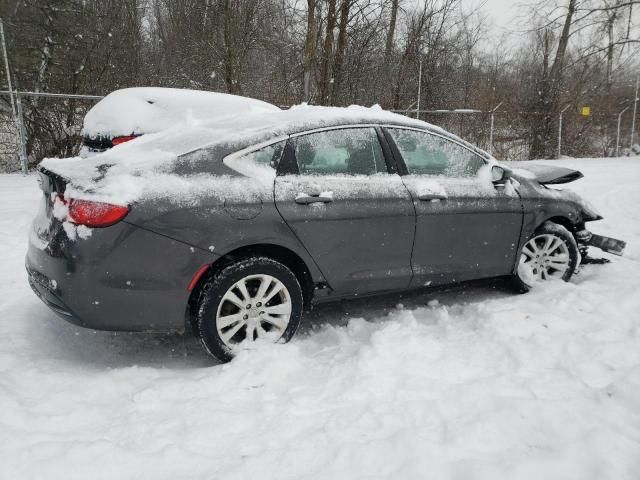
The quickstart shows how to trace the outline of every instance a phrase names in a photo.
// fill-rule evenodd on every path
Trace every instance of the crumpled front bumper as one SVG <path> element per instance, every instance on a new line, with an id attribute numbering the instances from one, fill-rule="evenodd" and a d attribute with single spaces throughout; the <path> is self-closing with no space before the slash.
<path id="1" fill-rule="evenodd" d="M 624 241 L 600 235 L 595 234 L 585 229 L 580 231 L 576 232 L 575 237 L 579 245 L 587 247 L 592 246 L 600 249 L 605 252 L 620 256 L 622 256 L 627 243 Z"/>

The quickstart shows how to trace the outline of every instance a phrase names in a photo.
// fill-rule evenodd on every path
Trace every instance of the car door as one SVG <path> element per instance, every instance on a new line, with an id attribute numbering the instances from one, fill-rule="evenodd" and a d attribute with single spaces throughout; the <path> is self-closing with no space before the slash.
<path id="1" fill-rule="evenodd" d="M 275 182 L 275 202 L 281 215 L 311 255 L 334 291 L 340 294 L 356 294 L 404 288 L 408 286 L 412 275 L 411 254 L 414 232 L 414 209 L 411 198 L 399 175 L 390 169 L 391 162 L 383 153 L 376 128 L 372 127 L 335 128 L 292 136 L 285 150 Z"/>
<path id="2" fill-rule="evenodd" d="M 414 277 L 412 282 L 414 286 L 445 283 L 510 274 L 515 263 L 523 216 L 522 203 L 513 186 L 497 186 L 492 183 L 489 163 L 470 148 L 449 138 L 426 131 L 397 128 L 388 128 L 387 133 L 392 150 L 402 159 L 403 180 L 411 194 L 416 210 L 416 235 L 412 258 Z"/>

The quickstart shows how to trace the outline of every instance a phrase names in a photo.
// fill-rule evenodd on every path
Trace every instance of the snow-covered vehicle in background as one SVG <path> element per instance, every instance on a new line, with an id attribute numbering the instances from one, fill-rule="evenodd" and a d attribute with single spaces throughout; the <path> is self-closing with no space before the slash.
<path id="1" fill-rule="evenodd" d="M 43 205 L 32 229 L 26 263 L 30 283 L 37 295 L 59 315 L 78 325 L 105 330 L 146 331 L 175 331 L 191 325 L 209 353 L 227 361 L 242 347 L 255 341 L 287 342 L 295 332 L 305 309 L 319 302 L 496 277 L 508 277 L 521 292 L 551 278 L 569 280 L 580 263 L 581 253 L 591 244 L 620 255 L 625 243 L 592 235 L 584 224 L 602 218 L 589 204 L 574 193 L 547 186 L 581 177 L 578 171 L 548 167 L 509 169 L 481 150 L 435 126 L 376 108 L 311 107 L 303 105 L 286 110 L 256 111 L 166 130 L 87 158 L 44 160 L 39 169 Z"/>
<path id="2" fill-rule="evenodd" d="M 279 108 L 269 103 L 251 98 L 216 92 L 171 88 L 150 87 L 137 87 L 117 90 L 107 95 L 89 110 L 85 117 L 82 130 L 83 144 L 89 151 L 99 152 L 134 139 L 145 134 L 156 133 L 171 127 L 194 125 L 223 116 L 254 113 L 279 111 Z"/>

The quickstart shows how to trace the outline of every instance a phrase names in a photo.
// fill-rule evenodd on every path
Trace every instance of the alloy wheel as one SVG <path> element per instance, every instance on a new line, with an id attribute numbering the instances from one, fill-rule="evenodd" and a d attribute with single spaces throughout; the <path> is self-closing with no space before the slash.
<path id="1" fill-rule="evenodd" d="M 290 322 L 292 307 L 292 303 L 290 293 L 283 283 L 271 275 L 262 274 L 246 276 L 238 281 L 229 288 L 223 296 L 218 306 L 216 318 L 216 326 L 220 339 L 232 350 L 237 349 L 240 344 L 246 341 L 253 342 L 259 340 L 276 342 L 281 338 Z"/>
<path id="2" fill-rule="evenodd" d="M 570 255 L 568 247 L 564 240 L 552 234 L 542 234 L 534 237 L 527 242 L 523 247 L 520 261 L 520 268 L 530 272 L 534 279 L 539 280 L 545 280 L 552 277 L 562 277 L 569 268 L 570 264 Z"/>

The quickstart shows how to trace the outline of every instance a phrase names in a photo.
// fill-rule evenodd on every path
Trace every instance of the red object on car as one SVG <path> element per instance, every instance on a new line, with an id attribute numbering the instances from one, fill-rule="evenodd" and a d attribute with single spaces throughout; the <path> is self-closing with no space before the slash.
<path id="1" fill-rule="evenodd" d="M 72 199 L 68 201 L 68 211 L 69 221 L 76 224 L 83 225 L 94 228 L 101 228 L 110 226 L 122 220 L 130 212 L 130 207 L 110 204 L 108 203 Z"/>
<path id="2" fill-rule="evenodd" d="M 128 136 L 120 136 L 113 138 L 111 142 L 113 146 L 119 145 L 134 139 L 138 137 L 138 135 L 130 135 Z"/>

